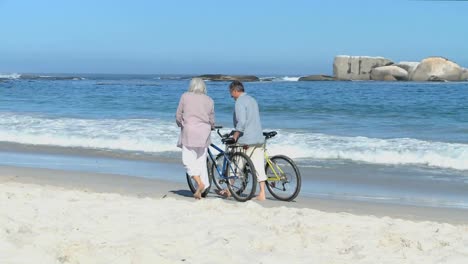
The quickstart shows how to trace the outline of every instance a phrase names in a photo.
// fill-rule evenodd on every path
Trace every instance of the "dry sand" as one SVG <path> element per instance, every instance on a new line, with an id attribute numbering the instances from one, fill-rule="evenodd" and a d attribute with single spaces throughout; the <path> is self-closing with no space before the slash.
<path id="1" fill-rule="evenodd" d="M 219 263 L 438 263 L 468 263 L 468 221 L 466 210 L 438 209 L 383 205 L 358 205 L 352 202 L 320 201 L 312 199 L 299 198 L 297 203 L 287 203 L 276 201 L 239 203 L 222 199 L 215 196 L 198 201 L 191 198 L 184 184 L 121 176 L 8 167 L 0 167 L 0 263 Z M 407 219 L 398 219 L 401 214 Z"/>

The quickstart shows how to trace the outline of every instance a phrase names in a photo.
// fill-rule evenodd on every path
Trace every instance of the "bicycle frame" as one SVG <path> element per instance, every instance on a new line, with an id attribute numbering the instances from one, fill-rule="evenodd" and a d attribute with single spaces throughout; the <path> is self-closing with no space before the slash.
<path id="1" fill-rule="evenodd" d="M 284 175 L 284 171 L 276 163 L 274 164 L 269 157 L 267 150 L 267 139 L 266 137 L 263 145 L 264 151 L 264 158 L 267 164 L 271 169 L 274 174 L 274 177 L 269 177 L 267 174 L 267 180 L 270 181 L 280 181 L 281 179 L 281 175 Z"/>
<path id="2" fill-rule="evenodd" d="M 284 173 L 280 166 L 276 165 L 278 164 L 273 164 L 273 163 L 269 157 L 265 147 L 264 155 L 265 159 L 265 160 L 268 165 L 271 169 L 275 176 L 276 177 L 269 177 L 267 174 L 267 180 L 270 181 L 280 181 L 281 179 L 280 175 L 284 175 Z M 279 172 L 276 171 L 278 170 Z"/>
<path id="3" fill-rule="evenodd" d="M 215 165 L 215 167 L 218 173 L 223 180 L 226 180 L 231 178 L 235 178 L 237 176 L 229 176 L 225 175 L 225 173 L 227 170 L 228 166 L 231 166 L 231 162 L 230 164 L 229 159 L 227 156 L 226 151 L 223 150 L 217 146 L 213 144 L 210 144 L 210 147 L 214 148 L 216 150 L 221 154 L 223 154 L 223 163 L 222 170 L 220 170 L 220 169 L 216 162 L 216 157 L 208 147 L 208 155 L 210 159 Z"/>
<path id="4" fill-rule="evenodd" d="M 215 149 L 221 153 L 222 153 L 224 157 L 223 162 L 222 171 L 220 171 L 218 166 L 217 166 L 215 158 L 213 154 L 210 149 L 209 147 L 208 150 L 208 155 L 210 159 L 213 163 L 214 164 L 216 164 L 215 167 L 218 173 L 218 175 L 224 176 L 224 172 L 226 168 L 227 160 L 225 156 L 225 151 L 224 151 L 215 145 L 214 144 L 210 144 L 210 148 L 211 147 Z"/>
<path id="5" fill-rule="evenodd" d="M 270 132 L 263 132 L 265 139 L 263 144 L 265 164 L 264 168 L 267 175 L 267 182 L 266 186 L 271 194 L 273 196 L 277 199 L 284 201 L 291 201 L 295 199 L 300 192 L 301 184 L 301 178 L 299 170 L 297 166 L 292 159 L 284 155 L 275 155 L 270 158 L 267 152 L 267 147 L 266 147 L 268 139 L 274 137 L 277 133 L 275 130 Z"/>
<path id="6" fill-rule="evenodd" d="M 224 147 L 219 147 L 214 144 L 210 144 L 206 150 L 208 157 L 206 158 L 207 162 L 206 166 L 208 170 L 209 182 L 215 184 L 219 195 L 228 197 L 233 196 L 237 201 L 244 202 L 251 199 L 255 195 L 257 180 L 255 168 L 251 159 L 243 152 L 237 150 L 238 146 L 230 136 L 232 134 L 222 134 L 219 132 L 220 126 L 215 126 L 214 129 L 217 129 L 217 132 L 220 137 Z M 186 173 L 186 178 L 190 189 L 194 194 L 199 190 L 193 178 Z M 209 191 L 208 187 L 202 195 L 202 197 L 206 196 Z M 227 190 L 230 192 L 224 192 L 221 190 Z"/>

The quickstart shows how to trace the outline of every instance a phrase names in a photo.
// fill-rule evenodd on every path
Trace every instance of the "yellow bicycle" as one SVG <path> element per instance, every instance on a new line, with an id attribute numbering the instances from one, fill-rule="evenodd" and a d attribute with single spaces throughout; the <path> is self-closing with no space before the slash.
<path id="1" fill-rule="evenodd" d="M 266 185 L 267 188 L 274 198 L 284 201 L 293 201 L 298 195 L 301 188 L 301 177 L 299 169 L 292 159 L 284 155 L 277 155 L 270 157 L 267 152 L 266 144 L 267 140 L 277 135 L 277 131 L 273 131 L 269 132 L 263 132 L 265 139 L 263 147 L 264 147 L 265 163 L 265 170 L 267 178 Z"/>

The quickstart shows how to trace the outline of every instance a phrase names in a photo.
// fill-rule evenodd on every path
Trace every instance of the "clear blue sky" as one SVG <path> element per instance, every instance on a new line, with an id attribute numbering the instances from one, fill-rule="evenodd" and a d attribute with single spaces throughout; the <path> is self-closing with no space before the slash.
<path id="1" fill-rule="evenodd" d="M 285 74 L 292 75 L 315 74 L 332 74 L 333 57 L 337 55 L 357 55 L 382 56 L 396 61 L 419 61 L 428 56 L 440 55 L 448 58 L 468 68 L 468 1 L 379 1 L 335 1 L 299 1 L 261 0 L 213 1 L 103 0 L 0 0 L 0 22 L 2 26 L 0 42 L 0 73 L 138 73 L 147 74 L 167 73 Z"/>

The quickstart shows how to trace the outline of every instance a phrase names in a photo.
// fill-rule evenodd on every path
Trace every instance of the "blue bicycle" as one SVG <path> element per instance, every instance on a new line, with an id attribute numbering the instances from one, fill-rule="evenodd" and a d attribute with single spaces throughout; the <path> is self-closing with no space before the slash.
<path id="1" fill-rule="evenodd" d="M 225 151 L 212 143 L 208 149 L 207 166 L 210 183 L 210 187 L 213 182 L 218 190 L 222 190 L 226 186 L 230 193 L 237 201 L 244 202 L 251 199 L 255 195 L 257 180 L 255 168 L 251 160 L 246 154 L 238 150 L 242 149 L 240 145 L 236 144 L 230 136 L 230 134 L 221 134 L 220 130 L 223 126 L 216 126 L 217 133 L 221 138 L 222 143 L 225 145 Z M 194 194 L 197 189 L 197 183 L 186 173 L 187 181 L 190 189 Z M 210 188 L 207 188 L 202 195 L 202 197 L 206 197 Z M 216 150 L 217 156 L 212 152 Z"/>

